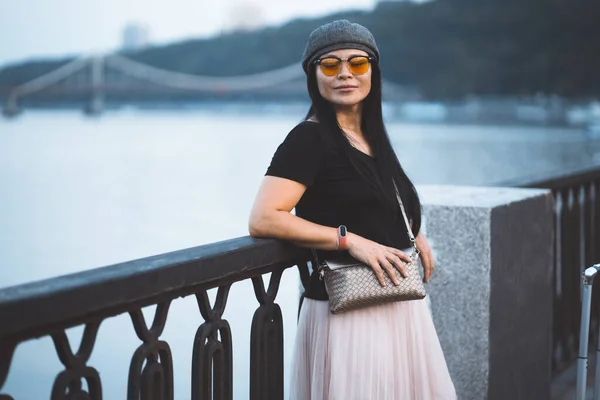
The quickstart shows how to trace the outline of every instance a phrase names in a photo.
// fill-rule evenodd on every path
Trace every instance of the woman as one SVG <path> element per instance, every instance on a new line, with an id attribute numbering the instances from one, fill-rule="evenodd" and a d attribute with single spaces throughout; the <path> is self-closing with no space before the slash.
<path id="1" fill-rule="evenodd" d="M 434 269 L 433 258 L 426 239 L 420 229 L 421 215 L 419 198 L 413 185 L 401 166 L 392 148 L 383 123 L 378 49 L 372 34 L 363 26 L 341 19 L 322 26 L 311 33 L 302 60 L 312 105 L 304 121 L 292 129 L 275 153 L 259 191 L 249 220 L 249 232 L 254 237 L 282 239 L 315 250 L 319 258 L 330 260 L 351 257 L 369 265 L 383 286 L 385 272 L 395 282 L 394 267 L 404 276 L 404 262 L 410 261 L 407 250 L 411 245 L 394 189 L 395 181 L 409 217 L 424 271 L 424 282 L 428 282 Z M 299 400 L 407 400 L 456 399 L 455 392 L 429 311 L 424 300 L 395 302 L 334 315 L 329 312 L 327 291 L 314 269 L 300 310 L 290 388 L 291 398 Z M 348 230 L 347 238 L 340 235 L 341 226 Z"/>

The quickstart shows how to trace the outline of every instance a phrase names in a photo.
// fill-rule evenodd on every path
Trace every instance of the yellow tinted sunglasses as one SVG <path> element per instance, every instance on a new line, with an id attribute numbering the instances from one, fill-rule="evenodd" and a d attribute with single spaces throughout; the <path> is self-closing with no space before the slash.
<path id="1" fill-rule="evenodd" d="M 353 56 L 345 59 L 333 56 L 330 56 L 315 60 L 314 63 L 319 65 L 324 75 L 329 76 L 334 76 L 338 74 L 341 68 L 342 61 L 348 61 L 349 71 L 355 75 L 361 75 L 366 73 L 369 69 L 369 64 L 373 61 L 373 57 L 367 56 Z"/>

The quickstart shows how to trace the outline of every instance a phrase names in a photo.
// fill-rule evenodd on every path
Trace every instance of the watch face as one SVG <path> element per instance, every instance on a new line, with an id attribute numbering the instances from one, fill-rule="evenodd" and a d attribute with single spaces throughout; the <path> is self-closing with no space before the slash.
<path id="1" fill-rule="evenodd" d="M 347 232 L 346 233 L 346 228 L 343 224 L 341 227 L 340 225 L 340 236 L 345 237 Z"/>

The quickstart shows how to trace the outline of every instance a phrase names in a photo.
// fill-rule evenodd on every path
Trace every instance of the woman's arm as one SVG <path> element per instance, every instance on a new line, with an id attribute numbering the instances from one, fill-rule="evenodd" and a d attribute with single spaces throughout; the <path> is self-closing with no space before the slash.
<path id="1" fill-rule="evenodd" d="M 249 232 L 252 237 L 269 238 L 275 238 L 289 241 L 299 246 L 327 250 L 336 250 L 337 234 L 337 229 L 316 224 L 291 214 L 291 211 L 296 205 L 306 190 L 306 186 L 294 181 L 278 177 L 266 176 L 261 185 L 251 212 L 249 223 Z"/>
<path id="2" fill-rule="evenodd" d="M 306 186 L 292 180 L 270 176 L 266 176 L 261 185 L 251 212 L 249 223 L 249 232 L 252 237 L 261 238 L 274 238 L 289 241 L 299 246 L 327 250 L 337 250 L 337 228 L 316 224 L 291 214 L 291 211 L 296 205 L 306 190 Z M 367 264 L 374 270 L 380 282 L 384 286 L 383 270 L 385 270 L 395 284 L 399 284 L 393 271 L 395 266 L 406 278 L 405 266 L 402 261 L 411 262 L 410 256 L 398 249 L 384 246 L 355 234 L 349 231 L 347 249 L 351 256 L 358 260 Z"/>

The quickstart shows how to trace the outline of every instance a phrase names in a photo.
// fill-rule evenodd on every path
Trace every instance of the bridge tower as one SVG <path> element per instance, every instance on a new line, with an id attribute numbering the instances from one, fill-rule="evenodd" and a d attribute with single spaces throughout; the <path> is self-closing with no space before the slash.
<path id="1" fill-rule="evenodd" d="M 9 96 L 4 105 L 2 114 L 6 117 L 13 117 L 19 114 L 21 110 L 20 109 L 16 100 L 16 96 Z"/>
<path id="2" fill-rule="evenodd" d="M 87 115 L 100 115 L 104 109 L 104 93 L 103 89 L 104 83 L 104 66 L 105 64 L 103 56 L 94 56 L 91 60 L 90 64 L 91 72 L 91 78 L 92 96 L 90 101 L 84 110 Z"/>

